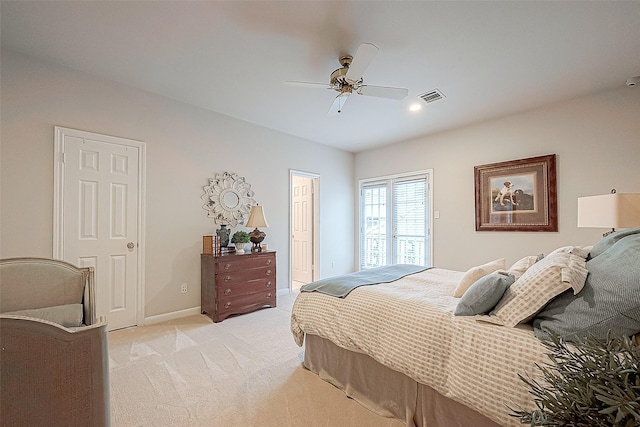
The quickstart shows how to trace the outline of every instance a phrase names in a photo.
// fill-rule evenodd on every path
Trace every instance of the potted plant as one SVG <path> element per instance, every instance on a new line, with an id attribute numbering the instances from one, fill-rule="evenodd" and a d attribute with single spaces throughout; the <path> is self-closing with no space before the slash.
<path id="1" fill-rule="evenodd" d="M 520 419 L 521 423 L 533 426 L 570 426 L 583 427 L 616 426 L 627 427 L 640 425 L 640 345 L 628 337 L 610 337 L 605 342 L 591 337 L 570 345 L 557 337 L 545 342 L 545 346 L 552 352 L 548 355 L 552 362 L 545 366 L 539 366 L 542 375 L 539 380 L 526 376 L 518 375 L 530 387 L 537 409 L 531 411 L 520 408 L 512 409 L 511 415 Z"/>
<path id="2" fill-rule="evenodd" d="M 235 244 L 236 248 L 236 253 L 239 254 L 243 254 L 244 252 L 244 246 L 245 244 L 250 242 L 249 235 L 249 233 L 244 231 L 236 231 L 233 235 L 231 241 L 231 242 Z"/>

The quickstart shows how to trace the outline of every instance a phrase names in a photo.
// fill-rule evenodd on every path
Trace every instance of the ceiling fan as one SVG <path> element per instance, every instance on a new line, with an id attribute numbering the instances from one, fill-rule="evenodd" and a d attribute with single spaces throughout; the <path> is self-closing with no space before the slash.
<path id="1" fill-rule="evenodd" d="M 362 43 L 358 48 L 354 56 L 348 55 L 340 57 L 339 61 L 342 66 L 331 73 L 329 84 L 323 83 L 318 83 L 294 81 L 286 81 L 287 84 L 310 87 L 320 87 L 334 90 L 339 92 L 334 101 L 329 111 L 329 115 L 341 112 L 345 102 L 351 94 L 355 92 L 360 95 L 378 97 L 397 100 L 403 99 L 408 93 L 408 89 L 402 88 L 368 85 L 363 83 L 363 74 L 379 51 L 378 47 L 370 43 Z"/>

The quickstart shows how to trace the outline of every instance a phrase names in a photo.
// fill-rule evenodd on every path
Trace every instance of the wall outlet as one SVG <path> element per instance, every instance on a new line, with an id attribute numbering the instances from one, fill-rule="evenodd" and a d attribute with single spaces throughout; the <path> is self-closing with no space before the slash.
<path id="1" fill-rule="evenodd" d="M 188 287 L 187 283 L 182 283 L 180 289 L 181 293 L 185 294 L 186 293 L 188 292 Z"/>

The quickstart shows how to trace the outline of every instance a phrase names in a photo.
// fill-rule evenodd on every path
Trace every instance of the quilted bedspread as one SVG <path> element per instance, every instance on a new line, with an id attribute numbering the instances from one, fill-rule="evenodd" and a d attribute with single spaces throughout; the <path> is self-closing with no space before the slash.
<path id="1" fill-rule="evenodd" d="M 516 405 L 530 409 L 534 406 L 526 385 L 518 378 L 517 373 L 537 376 L 536 363 L 545 364 L 549 362 L 544 346 L 534 337 L 531 325 L 522 325 L 512 328 L 479 321 L 472 317 L 460 317 L 452 315 L 459 299 L 453 297 L 453 289 L 465 273 L 433 267 L 428 270 L 407 276 L 395 282 L 356 288 L 344 299 L 315 292 L 303 292 L 299 294 L 292 309 L 291 330 L 297 344 L 302 347 L 305 334 L 316 335 L 330 340 L 344 349 L 366 354 L 381 363 L 435 389 L 442 394 L 466 405 L 505 426 L 520 426 L 519 419 L 510 416 L 508 406 L 515 409 Z"/>

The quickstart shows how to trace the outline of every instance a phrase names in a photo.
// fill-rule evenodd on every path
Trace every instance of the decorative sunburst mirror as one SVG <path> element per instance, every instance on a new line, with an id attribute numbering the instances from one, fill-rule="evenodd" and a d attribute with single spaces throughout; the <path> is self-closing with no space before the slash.
<path id="1" fill-rule="evenodd" d="M 209 185 L 203 187 L 205 192 L 201 197 L 206 203 L 202 206 L 208 213 L 208 218 L 213 218 L 216 224 L 223 224 L 234 227 L 240 224 L 244 224 L 251 210 L 251 206 L 256 204 L 253 198 L 254 193 L 251 189 L 251 185 L 247 183 L 244 177 L 239 177 L 236 173 L 228 172 L 224 172 L 209 179 Z"/>

